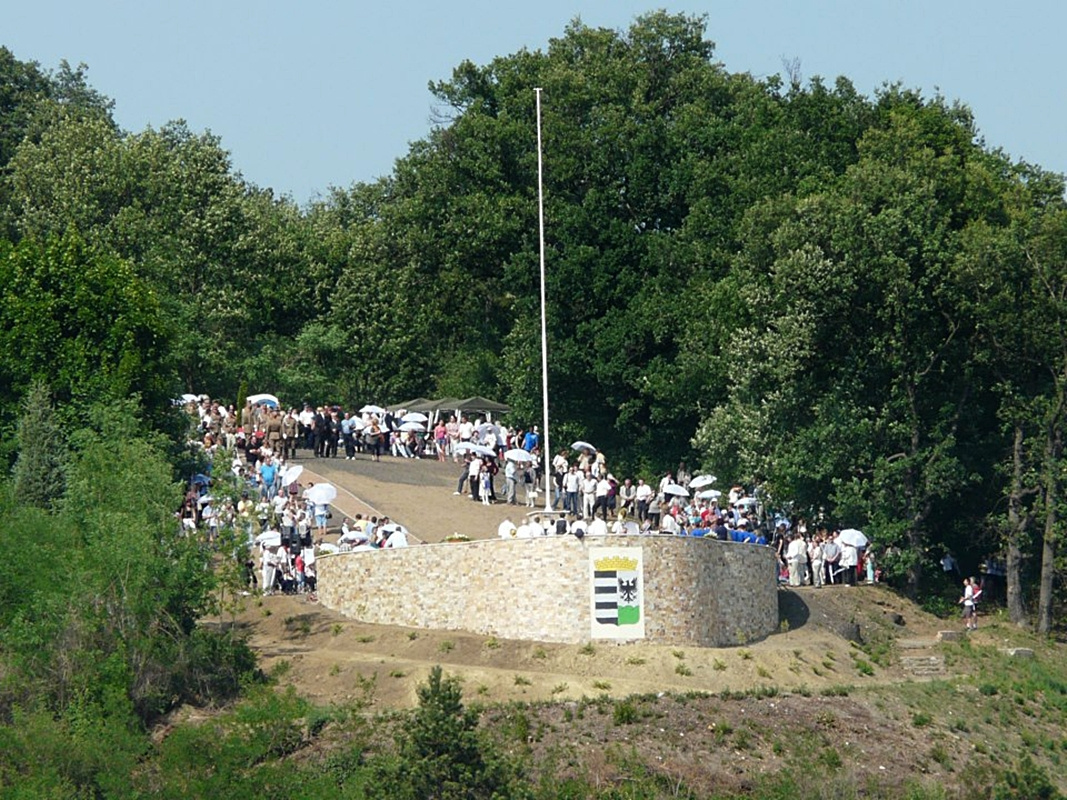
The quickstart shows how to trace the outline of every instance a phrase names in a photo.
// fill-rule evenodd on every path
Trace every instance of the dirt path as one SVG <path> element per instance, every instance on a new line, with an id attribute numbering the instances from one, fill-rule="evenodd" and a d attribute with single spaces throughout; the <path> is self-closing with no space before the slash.
<path id="1" fill-rule="evenodd" d="M 474 539 L 495 537 L 499 524 L 506 518 L 516 521 L 529 510 L 522 506 L 508 506 L 503 503 L 487 506 L 474 502 L 466 495 L 454 496 L 462 464 L 425 459 L 400 459 L 384 456 L 376 463 L 368 456 L 358 455 L 351 462 L 342 458 L 301 458 L 294 461 L 306 467 L 301 482 L 327 480 L 339 488 L 339 496 L 334 503 L 335 515 L 331 523 L 335 532 L 341 521 L 338 514 L 351 516 L 356 513 L 384 515 L 406 526 L 419 541 L 439 542 L 454 533 L 462 533 Z M 503 496 L 503 476 L 497 476 L 497 495 Z"/>

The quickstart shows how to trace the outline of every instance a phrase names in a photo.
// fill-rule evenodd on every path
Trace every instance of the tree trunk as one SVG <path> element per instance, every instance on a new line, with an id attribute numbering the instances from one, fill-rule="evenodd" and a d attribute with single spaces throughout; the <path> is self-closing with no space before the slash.
<path id="1" fill-rule="evenodd" d="M 1045 525 L 1044 529 L 1039 594 L 1037 629 L 1039 633 L 1046 635 L 1051 631 L 1057 531 L 1058 524 L 1059 482 L 1059 466 L 1062 442 L 1058 421 L 1053 421 L 1046 433 L 1047 439 L 1045 457 Z"/>
<path id="2" fill-rule="evenodd" d="M 1008 611 L 1010 620 L 1018 626 L 1027 626 L 1029 622 L 1023 597 L 1021 580 L 1023 556 L 1021 543 L 1025 540 L 1030 518 L 1023 508 L 1024 487 L 1023 483 L 1024 467 L 1023 447 L 1024 443 L 1024 431 L 1021 423 L 1016 423 L 1014 427 L 1012 474 L 1008 511 L 1009 529 L 1007 540 L 1006 569 L 1006 586 Z"/>

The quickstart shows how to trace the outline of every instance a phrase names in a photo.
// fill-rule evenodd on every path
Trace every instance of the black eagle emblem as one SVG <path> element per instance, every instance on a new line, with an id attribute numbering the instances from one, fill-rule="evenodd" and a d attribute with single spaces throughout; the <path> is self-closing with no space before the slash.
<path id="1" fill-rule="evenodd" d="M 623 601 L 628 603 L 635 601 L 637 594 L 637 577 L 630 580 L 618 579 L 619 590 L 619 594 Z"/>

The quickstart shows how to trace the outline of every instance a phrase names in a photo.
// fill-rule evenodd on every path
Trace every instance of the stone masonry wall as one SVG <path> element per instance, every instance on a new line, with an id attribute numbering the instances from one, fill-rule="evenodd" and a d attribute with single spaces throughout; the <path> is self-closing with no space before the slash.
<path id="1" fill-rule="evenodd" d="M 704 646 L 732 646 L 764 638 L 778 627 L 776 560 L 768 547 L 698 538 L 666 536 L 618 536 L 578 539 L 571 536 L 553 536 L 528 539 L 492 540 L 412 546 L 407 548 L 320 556 L 317 566 L 320 602 L 349 617 L 371 623 L 466 631 L 506 638 L 582 644 L 591 639 L 590 569 L 588 547 L 638 547 L 642 550 L 644 642 Z"/>

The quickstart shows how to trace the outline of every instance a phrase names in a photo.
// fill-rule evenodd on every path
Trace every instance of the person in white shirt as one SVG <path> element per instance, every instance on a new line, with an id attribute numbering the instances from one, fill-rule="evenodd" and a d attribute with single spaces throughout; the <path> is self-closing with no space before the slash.
<path id="1" fill-rule="evenodd" d="M 677 520 L 673 514 L 669 513 L 663 513 L 660 529 L 663 533 L 668 534 L 677 535 L 680 530 Z"/>
<path id="2" fill-rule="evenodd" d="M 969 630 L 977 630 L 977 618 L 975 612 L 976 608 L 975 603 L 975 584 L 972 578 L 965 578 L 963 582 L 963 595 L 958 602 L 963 605 L 963 618 L 965 622 L 965 627 Z"/>
<path id="3" fill-rule="evenodd" d="M 838 541 L 838 543 L 841 548 L 840 567 L 845 584 L 850 586 L 855 585 L 856 579 L 856 569 L 858 562 L 858 556 L 857 549 L 852 545 Z"/>
<path id="4" fill-rule="evenodd" d="M 473 436 L 475 426 L 467 417 L 463 417 L 459 427 L 459 438 L 461 443 L 466 442 L 470 442 Z"/>
<path id="5" fill-rule="evenodd" d="M 261 556 L 262 588 L 263 593 L 267 595 L 273 594 L 273 587 L 275 580 L 278 562 L 275 554 L 271 548 L 263 547 Z"/>
<path id="6" fill-rule="evenodd" d="M 823 554 L 826 571 L 830 584 L 839 583 L 840 579 L 838 572 L 841 555 L 841 548 L 835 540 L 829 538 L 824 541 L 823 548 Z"/>
<path id="7" fill-rule="evenodd" d="M 612 485 L 607 475 L 602 475 L 597 481 L 595 493 L 594 516 L 598 509 L 603 519 L 607 519 L 609 511 L 608 505 L 609 501 L 609 496 L 612 490 Z"/>
<path id="8" fill-rule="evenodd" d="M 651 486 L 645 483 L 643 479 L 639 479 L 635 492 L 635 498 L 636 502 L 638 519 L 643 523 L 648 517 L 649 504 L 653 495 L 653 491 Z"/>
<path id="9" fill-rule="evenodd" d="M 797 533 L 790 541 L 785 554 L 789 570 L 789 586 L 803 586 L 805 576 L 807 556 L 807 547 L 803 538 Z"/>
<path id="10" fill-rule="evenodd" d="M 580 512 L 579 495 L 581 485 L 582 477 L 576 465 L 572 465 L 569 470 L 564 476 L 563 481 L 563 487 L 565 495 L 564 500 L 564 511 L 577 516 Z"/>
<path id="11" fill-rule="evenodd" d="M 471 499 L 475 501 L 480 501 L 480 480 L 482 465 L 481 459 L 476 458 L 472 458 L 468 465 L 468 476 L 470 488 Z"/>
<path id="12" fill-rule="evenodd" d="M 625 510 L 629 516 L 633 516 L 636 511 L 636 486 L 634 486 L 630 478 L 626 478 L 623 483 L 619 488 L 619 497 L 620 509 Z"/>
<path id="13" fill-rule="evenodd" d="M 665 491 L 667 486 L 673 483 L 673 477 L 671 472 L 667 472 L 661 480 L 659 484 L 658 493 L 662 501 L 665 497 Z"/>
<path id="14" fill-rule="evenodd" d="M 813 538 L 808 547 L 808 555 L 811 562 L 811 584 L 818 588 L 822 588 L 824 581 L 824 563 L 823 548 L 821 537 L 817 537 Z"/>
<path id="15" fill-rule="evenodd" d="M 569 469 L 569 463 L 567 459 L 565 451 L 562 451 L 553 458 L 551 463 L 552 469 L 552 482 L 553 492 L 552 505 L 553 509 L 558 509 L 565 493 L 564 482 L 565 477 Z M 567 511 L 566 504 L 562 510 Z"/>
<path id="16" fill-rule="evenodd" d="M 409 546 L 406 530 L 401 526 L 397 525 L 384 544 L 384 548 L 401 548 Z"/>
<path id="17" fill-rule="evenodd" d="M 303 433 L 305 449 L 314 450 L 313 437 L 313 425 L 315 414 L 309 405 L 305 405 L 304 409 L 298 414 L 299 431 Z"/>
<path id="18" fill-rule="evenodd" d="M 582 517 L 588 520 L 592 518 L 594 514 L 596 501 L 597 481 L 592 475 L 591 472 L 587 472 L 583 478 L 581 483 L 582 499 Z"/>

